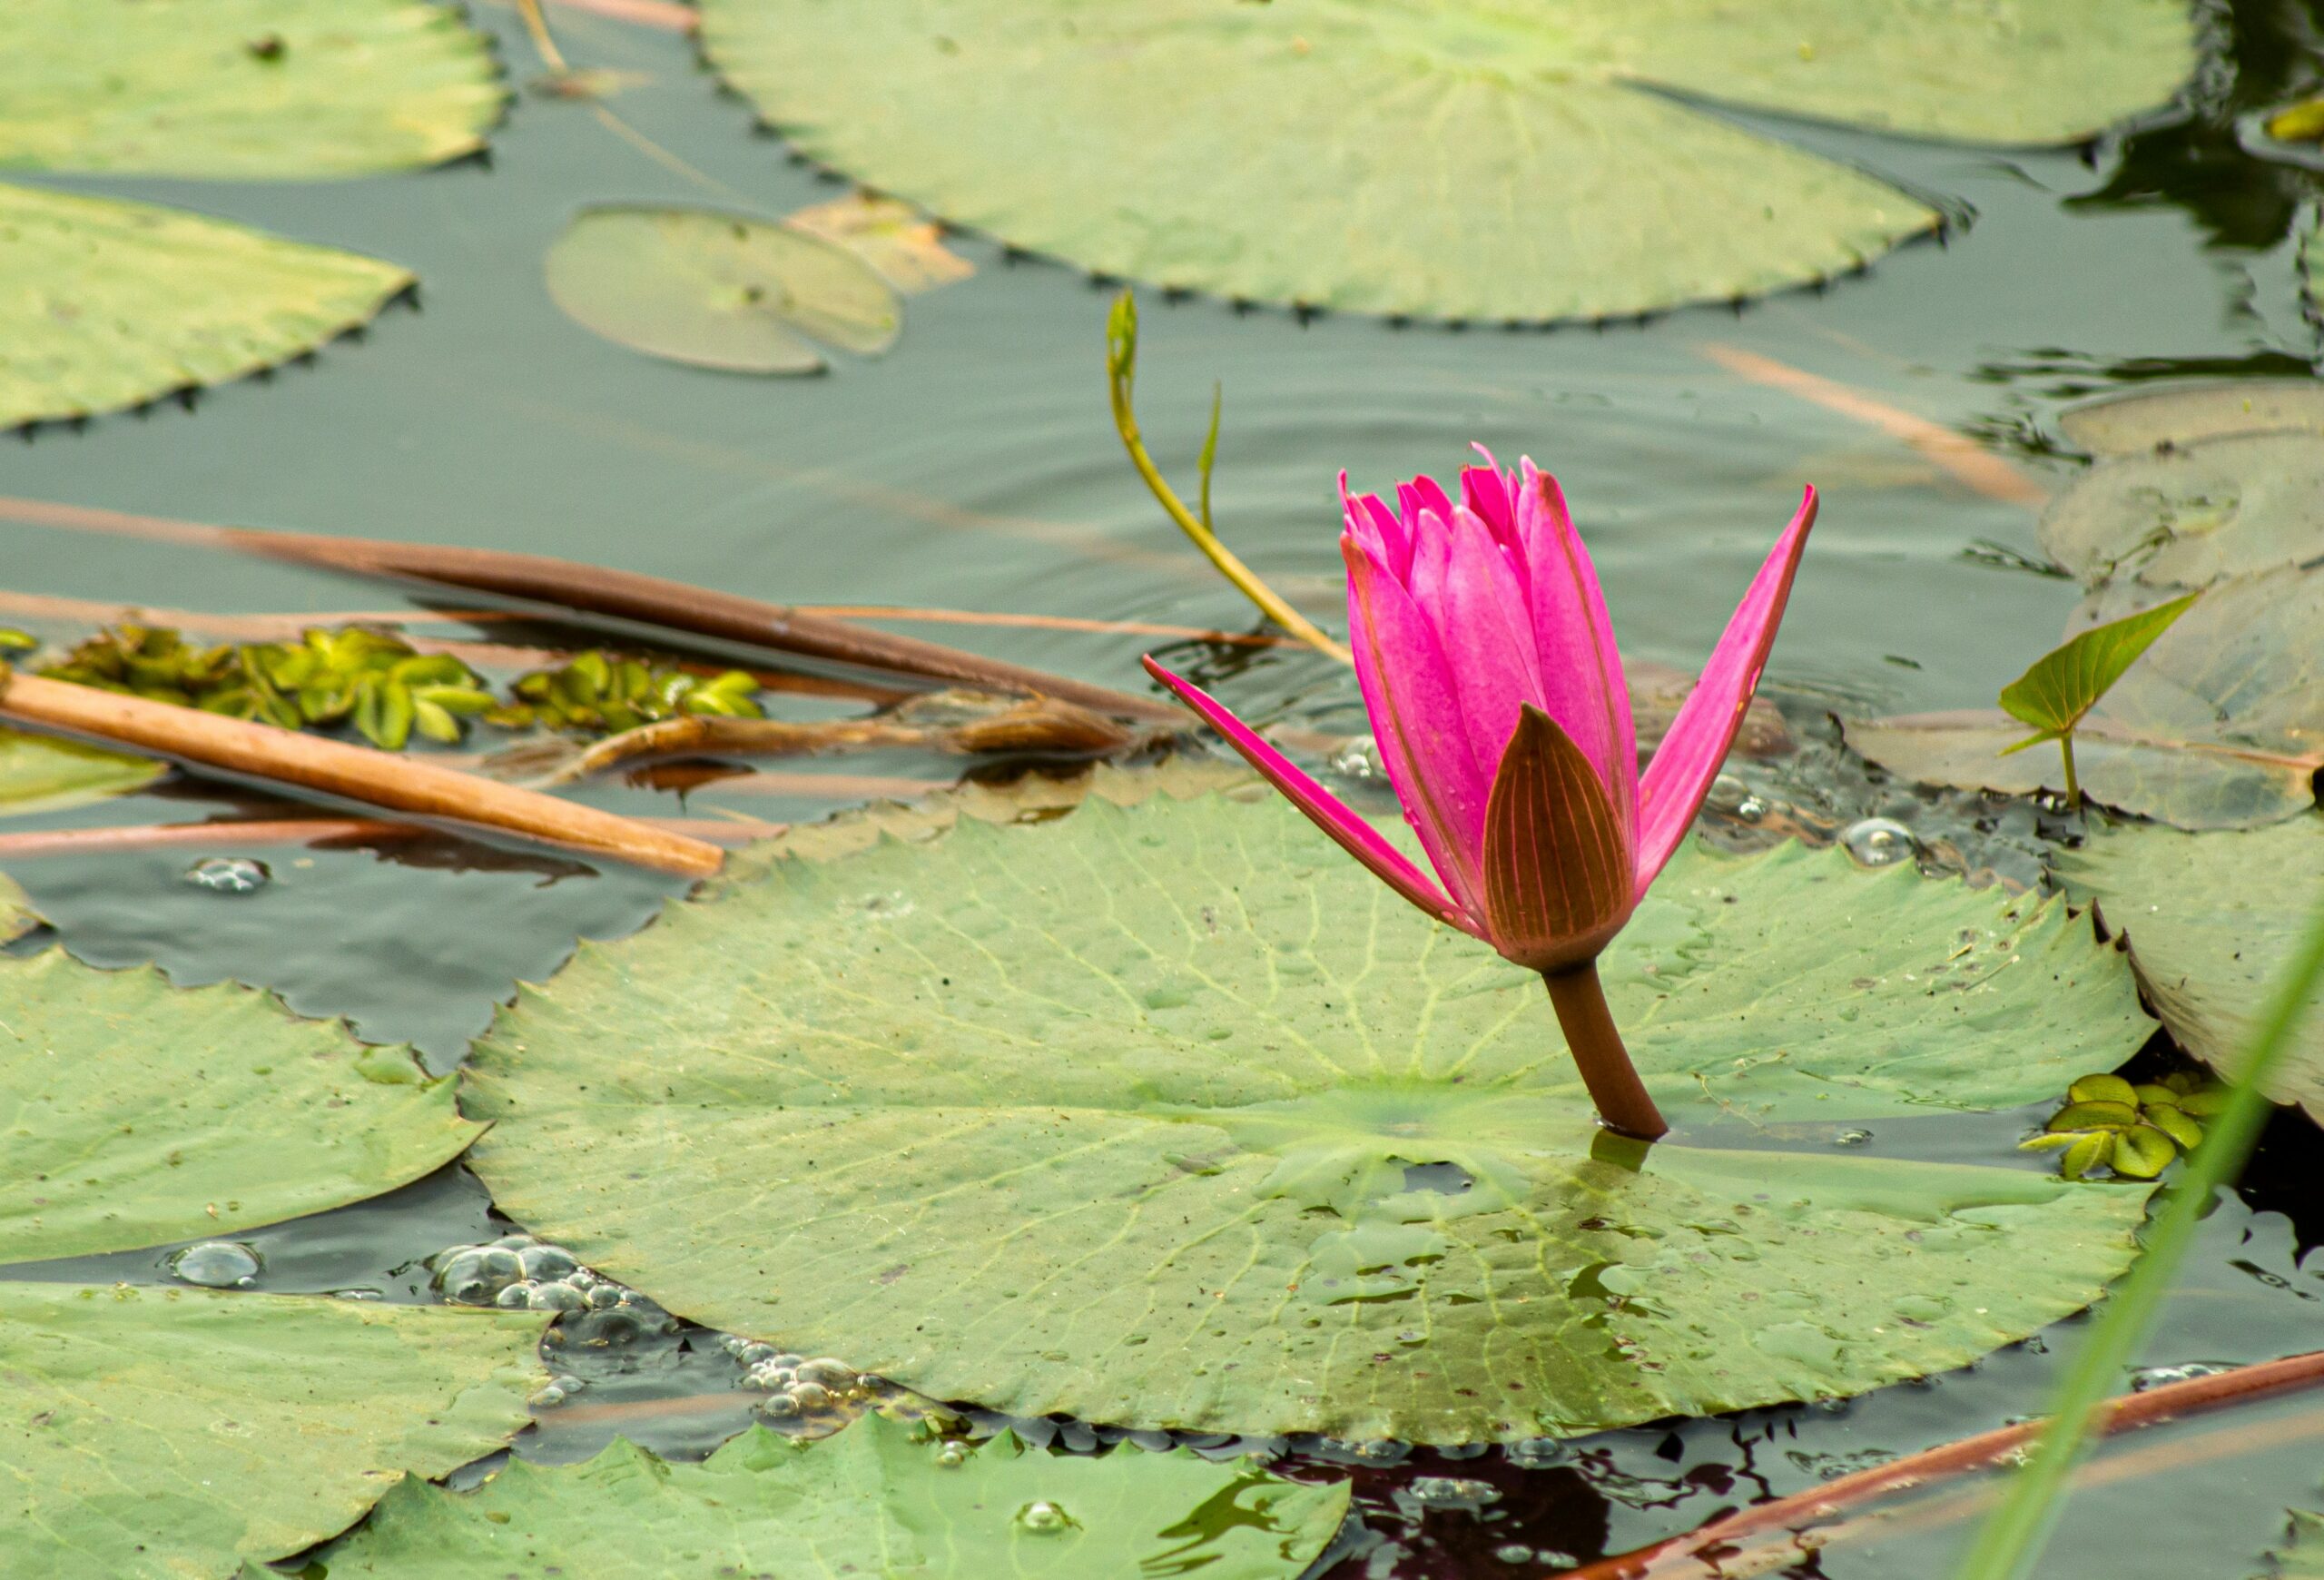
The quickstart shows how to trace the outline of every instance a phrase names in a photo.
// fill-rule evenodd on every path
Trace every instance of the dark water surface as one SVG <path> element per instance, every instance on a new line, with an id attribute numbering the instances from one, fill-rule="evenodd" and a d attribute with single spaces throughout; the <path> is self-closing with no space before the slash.
<path id="1" fill-rule="evenodd" d="M 1828 289 L 1605 329 L 1408 328 L 1147 297 L 1138 404 L 1165 468 L 1189 476 L 1213 379 L 1226 387 L 1216 503 L 1225 535 L 1266 578 L 1336 624 L 1335 471 L 1367 488 L 1459 466 L 1472 439 L 1559 472 L 1596 554 L 1626 653 L 1696 666 L 1807 480 L 1827 499 L 1767 683 L 1807 745 L 1794 760 L 1741 770 L 1765 794 L 1828 819 L 1886 811 L 2011 873 L 2032 874 L 2036 814 L 1886 787 L 1832 748 L 1823 713 L 1980 706 L 2057 636 L 2077 589 L 1970 551 L 1980 542 L 2037 556 L 2028 506 L 1982 497 L 1863 423 L 1722 370 L 1715 345 L 1775 358 L 1988 441 L 2053 488 L 2082 464 L 2051 439 L 2063 402 L 2159 376 L 2307 370 L 2319 343 L 2299 306 L 2291 226 L 2324 176 L 2246 153 L 2237 120 L 2313 87 L 2324 29 L 2304 5 L 2211 7 L 2217 53 L 2185 112 L 2087 152 L 1993 153 L 1809 127 L 1800 139 L 1933 196 L 1957 222 Z M 679 37 L 558 12 L 558 36 L 576 63 L 642 74 L 612 104 L 627 123 L 741 197 L 710 194 L 608 130 L 586 104 L 527 97 L 481 163 L 341 185 L 74 181 L 399 261 L 422 277 L 419 303 L 276 376 L 0 449 L 0 493 L 181 518 L 538 551 L 649 571 L 783 601 L 918 605 L 1249 628 L 1248 608 L 1187 549 L 1125 465 L 1106 413 L 1100 342 L 1110 287 L 966 238 L 976 278 L 912 300 L 898 349 L 810 380 L 728 379 L 649 360 L 590 337 L 552 307 L 539 283 L 542 251 L 585 202 L 746 202 L 772 214 L 838 194 L 715 90 Z M 348 1016 L 365 1038 L 413 1042 L 448 1069 L 517 980 L 547 977 L 581 937 L 634 931 L 676 884 L 451 839 L 385 852 L 268 850 L 275 882 L 235 899 L 182 884 L 182 851 L 24 861 L 13 869 L 70 951 L 101 965 L 156 959 L 181 983 L 234 977 L 279 988 L 302 1014 Z M 1851 1402 L 1605 1434 L 1528 1467 L 1499 1451 L 1357 1466 L 1365 1524 L 1334 1577 L 1535 1574 L 1687 1529 L 1719 1511 L 2034 1412 L 2081 1323 L 1960 1373 Z M 2205 1426 L 2174 1428 L 2166 1465 L 2081 1496 L 2042 1572 L 2072 1579 L 2240 1577 L 2324 1478 L 2324 1414 L 2299 1401 L 2236 1420 L 2251 1450 L 2222 1455 Z M 2323 1228 L 2313 1134 L 2280 1121 L 2253 1188 L 2216 1212 L 2149 1365 L 2234 1364 L 2324 1346 L 2324 1278 L 2298 1260 Z M 221 554 L 0 524 L 9 589 L 227 612 L 394 608 L 398 589 Z M 497 1231 L 479 1186 L 457 1169 L 375 1202 L 255 1234 L 269 1288 L 427 1299 L 427 1255 Z M 1349 731 L 1362 715 L 1345 672 L 1293 650 L 1180 649 L 1247 713 Z M 1119 686 L 1133 685 L 1139 639 L 1067 631 L 899 627 Z M 737 1368 L 699 1333 L 609 1363 L 591 1398 L 631 1402 L 730 1390 Z M 861 798 L 836 779 L 831 794 L 675 793 L 604 782 L 586 795 L 622 810 L 811 816 Z M 165 791 L 13 825 L 175 821 L 256 804 L 250 790 L 182 780 Z M 1940 1575 L 1958 1525 L 1802 1560 L 1804 1575 Z M 747 1420 L 747 1394 L 622 1418 L 622 1430 L 666 1451 L 701 1453 Z M 894 755 L 802 770 L 947 780 L 958 765 Z M 39 1272 L 163 1281 L 166 1256 L 143 1251 Z M 518 1452 L 578 1457 L 612 1429 L 550 1421 Z M 483 7 L 519 77 L 534 64 L 510 12 Z M 1466 1506 L 1413 1492 L 1423 1476 L 1483 1483 Z"/>

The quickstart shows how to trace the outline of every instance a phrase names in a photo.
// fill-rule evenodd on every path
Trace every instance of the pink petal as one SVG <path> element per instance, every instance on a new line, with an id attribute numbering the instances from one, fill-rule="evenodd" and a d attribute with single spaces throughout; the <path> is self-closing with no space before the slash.
<path id="1" fill-rule="evenodd" d="M 1518 543 L 1516 509 L 1509 479 L 1493 467 L 1490 453 L 1479 448 L 1486 461 L 1485 466 L 1467 468 L 1461 474 L 1463 504 L 1488 526 L 1498 541 L 1512 548 Z"/>
<path id="2" fill-rule="evenodd" d="M 1422 474 L 1400 485 L 1397 490 L 1401 510 L 1407 523 L 1417 534 L 1417 520 L 1423 514 L 1433 514 L 1441 519 L 1450 521 L 1453 506 L 1442 487 L 1432 478 Z"/>
<path id="3" fill-rule="evenodd" d="M 1357 676 L 1389 778 L 1430 861 L 1464 913 L 1481 915 L 1480 853 L 1493 758 L 1479 758 L 1461 709 L 1459 693 L 1433 628 L 1406 589 L 1349 538 L 1341 541 L 1349 569 L 1350 639 Z"/>
<path id="4" fill-rule="evenodd" d="M 1405 524 L 1375 495 L 1350 496 L 1345 470 L 1338 475 L 1345 528 L 1375 555 L 1401 580 L 1409 576 L 1413 541 Z"/>
<path id="5" fill-rule="evenodd" d="M 1649 765 L 1642 782 L 1636 890 L 1641 897 L 1685 835 L 1725 757 L 1748 708 L 1774 641 L 1819 501 L 1811 487 L 1794 518 L 1757 575 Z"/>
<path id="6" fill-rule="evenodd" d="M 1196 711 L 1315 825 L 1399 894 L 1433 917 L 1472 932 L 1476 930 L 1436 885 L 1360 815 L 1335 798 L 1199 687 L 1171 673 L 1148 657 L 1143 660 L 1146 669 Z"/>
<path id="7" fill-rule="evenodd" d="M 1582 751 L 1602 776 L 1626 836 L 1637 827 L 1638 788 L 1635 734 L 1627 686 L 1615 637 L 1594 568 L 1554 478 L 1541 474 L 1529 459 L 1521 462 L 1521 485 L 1518 499 L 1519 531 L 1530 566 L 1529 591 L 1543 694 L 1542 706 Z"/>
<path id="8" fill-rule="evenodd" d="M 1499 762 L 1518 724 L 1520 709 L 1528 703 L 1540 707 L 1544 695 L 1530 612 L 1512 568 L 1485 522 L 1463 507 L 1456 511 L 1447 572 L 1434 608 L 1415 594 L 1423 614 L 1430 617 L 1458 690 L 1475 755 L 1481 762 Z"/>

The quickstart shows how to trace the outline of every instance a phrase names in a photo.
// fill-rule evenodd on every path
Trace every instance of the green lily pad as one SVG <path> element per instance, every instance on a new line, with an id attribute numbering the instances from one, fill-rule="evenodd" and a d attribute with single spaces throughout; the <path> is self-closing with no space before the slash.
<path id="1" fill-rule="evenodd" d="M 0 167 L 251 180 L 350 176 L 432 164 L 475 152 L 506 99 L 487 44 L 450 6 L 422 0 L 12 0 L 0 10 Z"/>
<path id="2" fill-rule="evenodd" d="M 2077 896 L 2097 898 L 2107 925 L 2123 933 L 2150 1002 L 2181 1046 L 2227 1077 L 2235 1074 L 2235 1055 L 2251 1041 L 2254 1016 L 2295 946 L 2324 885 L 2324 816 L 2312 815 L 2250 832 L 2191 834 L 2146 825 L 2119 826 L 2060 856 L 2059 872 Z M 2269 1096 L 2324 1121 L 2324 997 L 2319 997 L 2295 1032 L 2296 1043 L 2268 1082 Z"/>
<path id="3" fill-rule="evenodd" d="M 1188 0 L 1105 8 L 1057 0 L 881 0 L 842 7 L 801 0 L 703 0 L 701 40 L 714 66 L 809 156 L 957 222 L 1106 274 L 1262 301 L 1455 319 L 1534 321 L 1640 313 L 1694 301 L 1741 298 L 1845 272 L 1939 221 L 1919 200 L 1852 167 L 1738 124 L 1699 99 L 1924 136 L 2018 143 L 2073 141 L 2169 99 L 2195 64 L 2189 14 L 2176 0 L 2014 0 L 1999 6 L 1931 6 L 1906 0 L 1659 0 L 1635 6 L 1518 7 L 1486 0 L 1394 6 L 1349 3 L 1253 5 Z"/>
<path id="4" fill-rule="evenodd" d="M 2234 433 L 2100 463 L 2052 501 L 2039 524 L 2042 546 L 2052 558 L 2088 585 L 2133 579 L 2155 598 L 2207 586 L 2221 578 L 2311 562 L 2324 548 L 2324 436 L 2309 430 Z"/>
<path id="5" fill-rule="evenodd" d="M 1197 1572 L 1208 1580 L 1295 1580 L 1336 1534 L 1349 1501 L 1346 1485 L 1303 1486 L 1242 1465 L 1208 1463 L 1185 1449 L 1157 1456 L 1124 1445 L 1101 1458 L 1031 1451 L 1009 1434 L 974 1448 L 920 1440 L 916 1429 L 875 1415 L 812 1447 L 755 1427 L 698 1465 L 668 1462 L 619 1439 L 586 1464 L 550 1468 L 514 1460 L 474 1492 L 456 1494 L 411 1479 L 389 1491 L 367 1524 L 318 1555 L 335 1580 L 501 1580 L 507 1575 L 566 1572 L 609 1580 L 705 1580 L 732 1575 L 911 1575 L 928 1579 L 1134 1580 Z"/>
<path id="6" fill-rule="evenodd" d="M 141 404 L 177 391 L 231 380 L 289 360 L 365 322 L 413 281 L 396 265 L 333 250 L 297 243 L 182 211 L 0 184 L 0 430 L 36 420 L 80 417 Z"/>
<path id="7" fill-rule="evenodd" d="M 1682 854 L 1600 965 L 1635 1059 L 1679 1135 L 1649 1150 L 1599 1133 L 1537 979 L 1408 908 L 1265 791 L 1120 805 L 1100 797 L 1062 820 L 873 844 L 862 828 L 796 838 L 626 943 L 595 946 L 504 1014 L 471 1060 L 469 1111 L 496 1123 L 471 1160 L 508 1211 L 675 1310 L 728 1329 L 827 1348 L 937 1397 L 1140 1424 L 1452 1441 L 1522 1437 L 1861 1389 L 1961 1364 L 2088 1303 L 2130 1259 L 2144 1189 L 2072 1186 L 2001 1156 L 1992 1167 L 1867 1158 L 1833 1141 L 1845 1121 L 2027 1103 L 2127 1057 L 2148 1034 L 2127 968 L 2062 907 L 1789 845 L 1751 859 Z M 1100 795 L 1132 800 L 1151 785 L 1115 775 Z"/>
<path id="8" fill-rule="evenodd" d="M 633 350 L 699 367 L 762 374 L 810 374 L 826 367 L 816 342 L 870 357 L 888 350 L 901 332 L 902 308 L 895 291 L 865 260 L 842 246 L 784 225 L 707 209 L 603 206 L 582 211 L 551 248 L 546 264 L 548 292 L 565 312 L 592 331 Z"/>
<path id="9" fill-rule="evenodd" d="M 0 815 L 51 811 L 89 803 L 146 787 L 168 773 L 168 764 L 155 759 L 124 755 L 78 742 L 0 728 Z"/>
<path id="10" fill-rule="evenodd" d="M 2250 828 L 2299 815 L 2314 808 L 2316 775 L 2324 768 L 2324 571 L 2280 569 L 2215 584 L 2124 675 L 2075 728 L 2075 755 L 2082 789 L 2100 805 L 2191 829 Z M 2008 753 L 2024 736 L 2024 726 L 1999 710 L 1965 710 L 1843 722 L 1849 747 L 1896 774 L 1920 782 L 2021 794 L 2063 787 L 2060 757 L 2053 746 Z M 2108 616 L 2115 595 L 2135 597 L 2140 589 L 2120 587 L 2093 597 L 2076 621 Z"/>
<path id="11" fill-rule="evenodd" d="M 2263 1572 L 2269 1580 L 2324 1580 L 2324 1514 L 2298 1509 L 2290 1511 L 2290 1532 L 2285 1545 L 2269 1554 L 2270 1566 Z"/>
<path id="12" fill-rule="evenodd" d="M 0 1571 L 43 1580 L 110 1580 L 229 1575 L 239 1562 L 282 1558 L 348 1527 L 407 1471 L 438 1476 L 498 1447 L 528 1421 L 526 1395 L 544 1380 L 533 1356 L 545 1319 L 534 1314 L 483 1313 L 194 1289 L 18 1283 L 0 1286 L 0 1479 L 11 1488 L 0 1504 Z"/>
<path id="13" fill-rule="evenodd" d="M 449 1081 L 428 1081 L 407 1050 L 359 1044 L 341 1024 L 297 1020 L 269 994 L 233 983 L 175 990 L 153 968 L 102 972 L 54 950 L 0 966 L 0 1150 L 12 1187 L 0 1199 L 0 1264 L 105 1252 L 249 1229 L 364 1199 L 420 1177 L 461 1153 L 478 1129 L 459 1117 Z"/>
<path id="14" fill-rule="evenodd" d="M 2186 448 L 2210 439 L 2240 434 L 2294 431 L 2324 437 L 2324 380 L 2220 380 L 2138 390 L 2086 402 L 2059 414 L 2060 431 L 2068 442 L 2100 458 L 2138 456 L 2163 447 Z"/>

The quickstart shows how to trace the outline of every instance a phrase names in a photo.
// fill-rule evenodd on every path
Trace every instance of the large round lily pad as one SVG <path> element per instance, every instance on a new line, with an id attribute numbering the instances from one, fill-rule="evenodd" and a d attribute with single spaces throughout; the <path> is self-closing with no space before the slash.
<path id="1" fill-rule="evenodd" d="M 2324 889 L 2324 815 L 2311 815 L 2251 832 L 2191 834 L 2147 825 L 2121 826 L 2060 857 L 2060 873 L 2078 895 L 2098 898 L 2106 923 L 2128 936 L 2130 952 L 2152 1006 L 2181 1045 L 2226 1075 L 2235 1074 L 2235 1058 L 2249 1042 L 2268 988 L 2292 954 Z M 2295 1043 L 2269 1082 L 2269 1095 L 2324 1122 L 2324 995 L 2318 996 L 2295 1032 Z"/>
<path id="2" fill-rule="evenodd" d="M 251 1228 L 363 1199 L 416 1179 L 458 1156 L 478 1131 L 458 1114 L 449 1081 L 428 1081 L 407 1050 L 361 1045 L 340 1024 L 297 1020 L 270 995 L 233 983 L 175 990 L 153 969 L 101 972 L 54 949 L 27 959 L 0 959 L 0 1155 L 8 1189 L 0 1194 L 0 1264 L 105 1252 Z"/>
<path id="3" fill-rule="evenodd" d="M 169 772 L 167 764 L 157 759 L 125 755 L 79 742 L 0 728 L 0 815 L 57 810 L 143 788 Z"/>
<path id="4" fill-rule="evenodd" d="M 885 841 L 833 859 L 782 858 L 617 945 L 589 945 L 548 985 L 526 991 L 474 1052 L 470 1111 L 496 1123 L 472 1158 L 504 1208 L 676 1310 L 723 1328 L 827 1348 L 937 1396 L 1142 1424 L 1454 1441 L 1518 1437 L 1857 1390 L 1961 1364 L 2088 1303 L 2130 1259 L 2144 1189 L 2069 1185 L 2001 1153 L 1991 1166 L 1866 1157 L 1834 1141 L 1853 1121 L 2026 1103 L 2128 1056 L 2148 1033 L 2125 963 L 2063 908 L 1789 846 L 1746 861 L 1695 850 L 1674 862 L 1603 964 L 1617 1017 L 1677 1136 L 1649 1150 L 1599 1134 L 1537 979 L 1406 907 L 1268 793 L 1105 801 L 1031 827 L 962 823 L 934 842 Z M 811 834 L 787 851 L 846 848 L 845 837 Z"/>
<path id="5" fill-rule="evenodd" d="M 525 1398 L 543 1379 L 532 1355 L 545 1319 L 537 1316 L 386 1306 L 328 1299 L 20 1282 L 0 1285 L 0 1574 L 44 1580 L 174 1580 L 231 1575 L 240 1561 L 282 1558 L 347 1527 L 406 1471 L 437 1476 L 499 1447 L 528 1420 Z"/>
<path id="6" fill-rule="evenodd" d="M 2240 434 L 2291 431 L 2324 436 L 2324 381 L 2313 379 L 2237 379 L 2136 389 L 2080 404 L 2059 414 L 2060 433 L 2071 443 L 2101 457 L 2137 456 L 2165 447 L 2183 448 L 2209 439 Z"/>
<path id="7" fill-rule="evenodd" d="M 2102 461 L 2053 500 L 2040 523 L 2041 542 L 2052 558 L 2087 584 L 2132 578 L 2160 598 L 2230 576 L 2309 562 L 2324 550 L 2324 433 L 2279 430 L 2239 433 Z"/>
<path id="8" fill-rule="evenodd" d="M 177 391 L 228 380 L 283 362 L 369 321 L 385 302 L 410 286 L 412 275 L 395 265 L 334 250 L 297 243 L 182 211 L 0 184 L 0 430 L 40 420 L 80 417 L 141 404 Z"/>
<path id="9" fill-rule="evenodd" d="M 901 307 L 895 291 L 867 262 L 845 247 L 791 227 L 708 209 L 603 205 L 579 213 L 548 252 L 546 267 L 549 293 L 566 313 L 607 340 L 652 355 L 726 371 L 773 374 L 814 372 L 825 367 L 817 342 L 868 356 L 887 351 L 901 331 Z"/>
<path id="10" fill-rule="evenodd" d="M 1032 1451 L 1006 1433 L 972 1450 L 921 1440 L 914 1428 L 875 1415 L 812 1447 L 754 1427 L 699 1465 L 671 1463 L 618 1439 L 586 1464 L 550 1468 L 514 1460 L 475 1492 L 457 1494 L 409 1479 L 389 1492 L 367 1524 L 318 1555 L 337 1580 L 503 1580 L 506 1575 L 565 1573 L 604 1580 L 719 1580 L 724 1576 L 912 1575 L 930 1580 L 1148 1580 L 1157 1575 L 1198 1574 L 1207 1580 L 1295 1580 L 1337 1533 L 1349 1499 L 1346 1485 L 1303 1486 L 1242 1465 L 1208 1463 L 1185 1449 L 1156 1456 L 1125 1445 L 1101 1458 Z"/>
<path id="11" fill-rule="evenodd" d="M 2315 784 L 2324 755 L 2324 571 L 2282 568 L 2214 584 L 2131 668 L 2076 728 L 2075 751 L 2080 786 L 2099 804 L 2191 829 L 2252 827 L 2299 815 L 2316 805 Z M 1925 782 L 2022 794 L 2063 786 L 2061 754 L 2047 743 L 2006 755 L 2004 751 L 2026 738 L 2026 725 L 1988 708 L 1845 722 L 1850 747 L 1900 775 Z M 2078 626 L 2122 612 L 2113 603 L 2154 601 L 2136 587 L 2116 587 L 2094 596 L 2076 617 Z"/>
<path id="12" fill-rule="evenodd" d="M 1915 0 L 1661 0 L 1619 5 L 1449 0 L 1434 5 L 1172 0 L 1113 7 L 1061 0 L 704 0 L 701 39 L 716 67 L 802 150 L 872 186 L 1014 243 L 1109 274 L 1252 300 L 1443 318 L 1533 321 L 1622 314 L 1753 294 L 1851 270 L 1939 218 L 1920 201 L 1852 167 L 1744 127 L 1689 96 L 1919 135 L 2017 143 L 2073 140 L 2168 100 L 2195 64 L 2190 15 L 2180 0 L 2025 0 L 1930 5 Z"/>
<path id="13" fill-rule="evenodd" d="M 426 0 L 11 0 L 0 9 L 0 166 L 247 180 L 354 175 L 440 163 L 478 150 L 505 98 L 488 47 L 452 6 Z"/>

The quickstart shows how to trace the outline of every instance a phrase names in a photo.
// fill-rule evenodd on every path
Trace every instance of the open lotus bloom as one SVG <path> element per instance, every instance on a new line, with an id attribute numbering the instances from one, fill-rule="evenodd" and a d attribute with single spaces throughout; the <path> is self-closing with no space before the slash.
<path id="1" fill-rule="evenodd" d="M 1399 487 L 1396 509 L 1374 496 L 1344 497 L 1352 650 L 1364 698 L 1391 784 L 1435 874 L 1434 879 L 1206 693 L 1147 659 L 1147 668 L 1192 706 L 1324 832 L 1409 902 L 1545 976 L 1557 1014 L 1600 1114 L 1612 1128 L 1650 1139 L 1667 1129 L 1635 1073 L 1608 1012 L 1594 965 L 1686 834 L 1733 740 L 1766 663 L 1817 506 L 1812 489 L 1760 569 L 1642 777 L 1620 657 L 1593 568 L 1555 481 L 1528 461 L 1505 473 L 1487 459 L 1462 473 L 1458 503 L 1425 476 Z"/>

